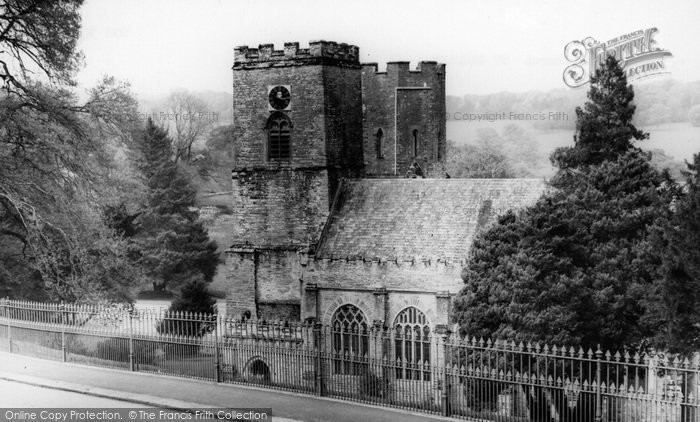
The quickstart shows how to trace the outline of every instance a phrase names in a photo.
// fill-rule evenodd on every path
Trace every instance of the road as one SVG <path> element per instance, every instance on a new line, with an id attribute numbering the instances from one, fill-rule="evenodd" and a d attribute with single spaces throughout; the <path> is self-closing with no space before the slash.
<path id="1" fill-rule="evenodd" d="M 143 408 L 148 407 L 143 405 L 130 402 L 91 396 L 83 394 L 52 389 L 34 386 L 22 383 L 0 380 L 0 408 L 23 407 L 31 408 L 44 407 L 51 408 L 55 407 L 66 408 Z"/>

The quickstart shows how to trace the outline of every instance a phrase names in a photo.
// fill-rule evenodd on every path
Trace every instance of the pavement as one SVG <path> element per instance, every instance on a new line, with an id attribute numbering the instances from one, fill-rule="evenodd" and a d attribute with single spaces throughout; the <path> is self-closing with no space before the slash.
<path id="1" fill-rule="evenodd" d="M 385 421 L 419 422 L 430 421 L 449 421 L 453 419 L 402 410 L 288 392 L 230 384 L 219 384 L 212 382 L 86 366 L 46 360 L 4 352 L 0 352 L 0 379 L 42 387 L 85 394 L 93 396 L 120 400 L 154 407 L 181 410 L 190 410 L 208 408 L 272 408 L 273 420 L 279 422 L 302 421 L 308 422 L 323 421 L 354 422 Z"/>

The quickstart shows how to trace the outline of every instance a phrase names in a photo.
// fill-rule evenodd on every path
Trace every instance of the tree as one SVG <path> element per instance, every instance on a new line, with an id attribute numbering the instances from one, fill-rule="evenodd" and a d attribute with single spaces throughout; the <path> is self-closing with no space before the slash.
<path id="1" fill-rule="evenodd" d="M 671 201 L 679 191 L 668 173 L 656 171 L 650 164 L 649 156 L 633 146 L 632 140 L 647 138 L 631 124 L 634 110 L 633 93 L 616 61 L 609 57 L 594 78 L 584 109 L 577 108 L 577 137 L 574 147 L 555 150 L 551 160 L 560 167 L 552 181 L 553 189 L 530 208 L 503 216 L 495 225 L 478 236 L 471 250 L 469 263 L 463 274 L 465 286 L 455 303 L 455 316 L 463 331 L 478 335 L 504 337 L 527 341 L 545 341 L 551 344 L 567 344 L 614 349 L 624 346 L 644 346 L 652 333 L 644 317 L 647 309 L 642 305 L 655 279 L 658 260 L 650 240 L 653 227 L 669 217 Z"/>
<path id="2" fill-rule="evenodd" d="M 104 191 L 109 188 L 111 161 L 108 149 L 110 139 L 129 137 L 129 124 L 136 111 L 136 103 L 127 86 L 107 77 L 88 93 L 88 102 L 80 104 L 70 88 L 74 85 L 72 77 L 83 59 L 76 47 L 80 30 L 79 1 L 55 1 L 10 0 L 0 5 L 0 128 L 0 275 L 1 289 L 14 297 L 73 301 L 118 300 L 128 299 L 130 287 L 138 282 L 139 274 L 125 258 L 125 245 L 106 228 L 99 213 Z"/>
<path id="3" fill-rule="evenodd" d="M 209 283 L 215 274 L 219 259 L 216 243 L 210 240 L 207 232 L 201 222 L 197 221 L 198 215 L 195 206 L 195 190 L 192 186 L 188 176 L 171 158 L 172 142 L 163 128 L 156 125 L 149 118 L 141 140 L 141 161 L 139 166 L 148 189 L 145 207 L 137 219 L 137 234 L 134 238 L 139 257 L 139 262 L 146 271 L 155 290 L 163 290 L 167 287 L 175 288 L 199 279 Z"/>
<path id="4" fill-rule="evenodd" d="M 233 125 L 222 125 L 211 130 L 208 137 L 205 145 L 205 149 L 201 150 L 192 161 L 192 166 L 196 171 L 197 178 L 195 180 L 198 192 L 218 192 L 229 191 L 231 186 L 230 171 L 235 161 L 236 150 L 236 146 L 233 140 L 234 134 Z"/>
<path id="5" fill-rule="evenodd" d="M 202 101 L 192 94 L 185 91 L 178 91 L 171 94 L 168 98 L 167 103 L 170 114 L 174 117 L 171 126 L 173 137 L 174 160 L 177 164 L 181 159 L 188 163 L 192 160 L 192 147 L 195 142 L 204 138 L 212 126 L 213 121 L 209 107 Z"/>
<path id="6" fill-rule="evenodd" d="M 507 214 L 475 241 L 469 263 L 463 275 L 466 286 L 456 304 L 456 314 L 462 327 L 471 334 L 510 338 L 527 341 L 544 341 L 554 344 L 578 344 L 588 347 L 602 346 L 611 349 L 626 345 L 640 345 L 650 333 L 640 321 L 645 309 L 639 305 L 652 282 L 656 267 L 647 237 L 650 226 L 664 216 L 669 204 L 663 184 L 669 182 L 650 166 L 645 156 L 630 151 L 615 161 L 596 166 L 571 184 L 577 187 L 551 193 L 540 199 L 535 206 L 521 212 Z"/>
<path id="7" fill-rule="evenodd" d="M 539 153 L 539 144 L 529 131 L 518 125 L 512 123 L 505 126 L 502 131 L 502 146 L 500 147 L 507 155 L 515 177 L 531 177 L 547 164 L 545 155 Z"/>
<path id="8" fill-rule="evenodd" d="M 561 170 L 580 168 L 587 165 L 596 165 L 608 160 L 614 161 L 619 156 L 632 148 L 634 140 L 643 140 L 648 138 L 648 134 L 639 130 L 631 123 L 636 109 L 633 103 L 634 93 L 632 86 L 628 86 L 624 72 L 616 60 L 609 56 L 601 67 L 591 79 L 591 87 L 587 95 L 588 99 L 583 108 L 576 107 L 576 137 L 574 146 L 558 148 L 552 155 L 551 160 Z"/>
<path id="9" fill-rule="evenodd" d="M 676 182 L 683 180 L 682 172 L 687 168 L 683 161 L 674 158 L 667 154 L 664 150 L 655 148 L 648 151 L 651 153 L 651 163 L 657 170 L 661 171 L 667 169 Z"/>
<path id="10" fill-rule="evenodd" d="M 507 161 L 507 157 L 498 149 L 486 143 L 481 143 L 478 145 L 468 145 L 456 146 L 453 141 L 448 141 L 448 147 L 449 153 L 447 154 L 446 171 L 451 177 L 460 178 L 505 178 L 514 177 L 513 172 Z"/>
<path id="11" fill-rule="evenodd" d="M 458 146 L 450 140 L 447 145 L 448 151 L 446 165 L 447 172 L 451 177 L 480 178 L 501 178 L 530 177 L 538 172 L 546 161 L 538 155 L 538 144 L 526 130 L 514 124 L 510 124 L 504 127 L 501 135 L 495 130 L 490 128 L 477 130 L 476 143 Z"/>
<path id="12" fill-rule="evenodd" d="M 662 123 L 666 123 L 670 121 L 672 114 L 671 108 L 661 103 L 655 103 L 648 109 L 647 114 L 646 123 L 650 125 L 655 125 L 657 126 Z"/>
<path id="13" fill-rule="evenodd" d="M 670 219 L 663 221 L 654 233 L 652 244 L 655 250 L 660 251 L 661 257 L 660 274 L 654 284 L 653 293 L 646 304 L 649 310 L 647 319 L 654 329 L 653 344 L 658 348 L 688 357 L 700 350 L 700 251 L 698 247 L 700 241 L 700 154 L 695 154 L 693 163 L 688 165 L 688 171 L 684 172 L 686 179 L 686 192 L 675 202 L 675 211 Z"/>
<path id="14" fill-rule="evenodd" d="M 5 0 L 0 7 L 0 44 L 3 48 L 0 63 L 0 78 L 3 82 L 3 88 L 9 94 L 21 95 L 31 98 L 31 87 L 26 84 L 31 73 L 41 73 L 58 84 L 73 85 L 72 76 L 78 69 L 83 57 L 77 50 L 77 44 L 80 32 L 80 16 L 78 12 L 83 0 L 62 0 L 51 2 L 39 0 Z"/>

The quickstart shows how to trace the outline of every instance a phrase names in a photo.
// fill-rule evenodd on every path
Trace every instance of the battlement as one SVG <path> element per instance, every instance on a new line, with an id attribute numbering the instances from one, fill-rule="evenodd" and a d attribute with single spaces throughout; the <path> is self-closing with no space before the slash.
<path id="1" fill-rule="evenodd" d="M 387 62 L 386 71 L 379 71 L 378 63 L 374 62 L 361 64 L 363 73 L 364 74 L 372 73 L 376 75 L 385 75 L 389 76 L 398 75 L 407 75 L 409 74 L 417 76 L 419 74 L 431 77 L 435 75 L 444 75 L 445 71 L 445 64 L 439 63 L 435 61 L 421 61 L 417 64 L 415 69 L 410 69 L 410 62 L 406 61 L 395 61 L 391 62 Z"/>
<path id="2" fill-rule="evenodd" d="M 361 289 L 384 288 L 388 290 L 399 289 L 406 291 L 425 292 L 434 292 L 447 291 L 456 294 L 463 286 L 460 274 L 467 262 L 463 259 L 459 260 L 451 259 L 438 259 L 434 257 L 400 256 L 383 259 L 378 257 L 358 256 L 350 256 L 344 257 L 334 256 L 311 259 L 303 276 L 306 283 L 316 283 L 319 289 L 326 289 L 341 286 L 347 288 L 357 288 Z"/>
<path id="3" fill-rule="evenodd" d="M 466 263 L 466 259 L 443 258 L 439 258 L 435 256 L 415 256 L 393 257 L 382 258 L 359 255 L 342 256 L 337 254 L 333 254 L 321 257 L 314 256 L 314 261 L 326 265 L 330 265 L 337 262 L 343 263 L 345 265 L 349 264 L 361 265 L 368 268 L 374 266 L 379 266 L 384 267 L 389 266 L 442 269 L 443 268 L 462 268 Z"/>
<path id="4" fill-rule="evenodd" d="M 250 48 L 246 46 L 234 47 L 234 69 L 258 68 L 262 67 L 313 64 L 332 64 L 359 67 L 359 47 L 352 45 L 321 40 L 309 42 L 309 48 L 299 48 L 298 42 L 284 43 L 284 50 L 274 50 L 274 44 L 262 44 L 257 48 Z"/>

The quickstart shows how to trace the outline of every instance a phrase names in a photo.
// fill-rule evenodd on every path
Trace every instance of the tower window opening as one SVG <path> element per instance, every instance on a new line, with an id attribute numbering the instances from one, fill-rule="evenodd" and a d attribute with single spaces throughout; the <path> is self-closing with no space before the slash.
<path id="1" fill-rule="evenodd" d="M 383 147 L 383 131 L 380 127 L 380 129 L 378 129 L 375 136 L 376 142 L 376 149 L 377 157 L 378 159 L 382 159 L 384 158 Z"/>
<path id="2" fill-rule="evenodd" d="M 413 141 L 413 156 L 416 157 L 418 156 L 418 131 L 419 130 L 415 129 L 412 131 Z"/>
<path id="3" fill-rule="evenodd" d="M 274 113 L 268 120 L 267 124 L 268 140 L 268 160 L 273 161 L 285 161 L 291 159 L 291 139 L 290 135 L 291 131 L 291 123 L 288 117 L 282 113 Z"/>

